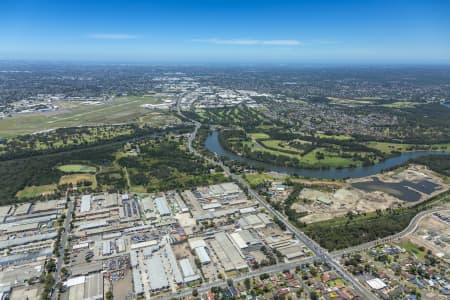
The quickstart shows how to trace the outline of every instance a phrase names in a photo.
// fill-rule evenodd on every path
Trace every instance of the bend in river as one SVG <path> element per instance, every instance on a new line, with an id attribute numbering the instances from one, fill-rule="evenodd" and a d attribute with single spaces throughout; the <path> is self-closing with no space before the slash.
<path id="1" fill-rule="evenodd" d="M 235 154 L 224 149 L 221 145 L 218 138 L 218 131 L 213 131 L 211 135 L 205 140 L 205 146 L 209 151 L 232 160 L 244 162 L 251 166 L 260 167 L 273 171 L 281 173 L 294 174 L 305 177 L 329 179 L 356 178 L 364 177 L 376 174 L 388 169 L 401 165 L 411 159 L 428 155 L 441 155 L 450 154 L 448 151 L 423 151 L 407 152 L 395 157 L 389 158 L 383 161 L 367 167 L 360 167 L 337 169 L 304 169 L 300 168 L 284 167 L 264 162 L 255 161 Z"/>

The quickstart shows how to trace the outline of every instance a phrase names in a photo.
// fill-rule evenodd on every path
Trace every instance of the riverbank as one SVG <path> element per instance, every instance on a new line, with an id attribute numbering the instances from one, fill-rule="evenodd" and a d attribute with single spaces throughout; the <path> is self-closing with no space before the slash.
<path id="1" fill-rule="evenodd" d="M 251 166 L 264 169 L 275 172 L 311 178 L 333 179 L 358 178 L 369 176 L 394 168 L 403 164 L 412 159 L 423 156 L 434 155 L 449 155 L 450 151 L 416 151 L 403 153 L 395 157 L 390 158 L 370 166 L 362 166 L 351 168 L 346 168 L 338 169 L 334 168 L 326 169 L 308 169 L 288 167 L 279 166 L 274 164 L 249 159 L 235 154 L 223 148 L 219 140 L 219 135 L 218 131 L 213 131 L 211 135 L 208 136 L 205 142 L 205 148 L 220 157 L 225 157 L 228 159 L 243 162 Z"/>

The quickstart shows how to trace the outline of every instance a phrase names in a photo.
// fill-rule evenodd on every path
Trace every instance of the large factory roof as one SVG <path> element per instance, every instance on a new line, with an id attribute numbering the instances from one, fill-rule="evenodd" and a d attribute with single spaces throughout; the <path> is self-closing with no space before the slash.
<path id="1" fill-rule="evenodd" d="M 193 237 L 195 238 L 190 238 L 188 241 L 189 247 L 193 250 L 198 247 L 206 247 L 206 242 L 200 237 Z"/>
<path id="2" fill-rule="evenodd" d="M 80 231 L 90 229 L 99 227 L 103 227 L 109 225 L 109 223 L 105 220 L 97 220 L 99 221 L 87 222 L 80 224 L 79 229 Z"/>
<path id="3" fill-rule="evenodd" d="M 239 270 L 240 269 L 246 268 L 247 266 L 240 253 L 230 240 L 226 233 L 222 232 L 218 232 L 214 236 L 216 240 L 219 244 L 225 254 L 229 259 L 235 267 L 235 268 Z"/>
<path id="4" fill-rule="evenodd" d="M 3 249 L 11 247 L 25 244 L 33 242 L 51 239 L 55 238 L 58 234 L 55 232 L 49 232 L 51 233 L 39 234 L 25 237 L 12 239 L 10 240 L 0 241 L 0 249 Z"/>
<path id="5" fill-rule="evenodd" d="M 135 294 L 139 295 L 143 293 L 144 292 L 143 287 L 141 276 L 138 269 L 133 268 L 132 272 L 133 286 L 133 287 Z"/>
<path id="6" fill-rule="evenodd" d="M 166 197 L 159 197 L 155 199 L 155 201 L 156 207 L 160 215 L 163 216 L 170 215 L 170 210 L 168 206 L 168 204 L 165 198 Z"/>
<path id="7" fill-rule="evenodd" d="M 84 292 L 84 299 L 87 300 L 92 300 L 103 299 L 104 286 L 103 283 L 103 274 L 101 273 L 97 273 L 90 275 L 86 278 Z"/>
<path id="8" fill-rule="evenodd" d="M 195 252 L 199 259 L 202 264 L 207 264 L 211 262 L 211 260 L 207 252 L 205 247 L 204 246 L 200 246 L 195 248 Z"/>
<path id="9" fill-rule="evenodd" d="M 92 199 L 91 195 L 83 195 L 81 199 L 80 211 L 81 213 L 90 211 L 91 207 L 91 199 Z"/>
<path id="10" fill-rule="evenodd" d="M 169 261 L 171 272 L 176 283 L 183 283 L 183 278 L 179 268 L 178 267 L 176 258 L 174 253 L 169 243 L 167 243 L 164 248 L 166 257 Z"/>
<path id="11" fill-rule="evenodd" d="M 185 282 L 191 282 L 199 279 L 200 278 L 198 274 L 196 274 L 189 260 L 189 259 L 186 258 L 184 259 L 179 260 L 179 263 L 182 270 Z"/>
<path id="12" fill-rule="evenodd" d="M 158 255 L 156 255 L 146 260 L 147 270 L 149 271 L 147 272 L 149 281 L 150 290 L 154 291 L 163 289 L 169 286 L 168 279 L 163 265 L 162 258 Z"/>

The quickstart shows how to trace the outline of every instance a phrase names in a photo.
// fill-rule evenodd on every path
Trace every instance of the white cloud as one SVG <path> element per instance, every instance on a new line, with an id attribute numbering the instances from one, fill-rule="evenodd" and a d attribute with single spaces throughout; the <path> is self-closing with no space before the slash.
<path id="1" fill-rule="evenodd" d="M 191 40 L 192 42 L 205 43 L 215 44 L 230 45 L 266 45 L 287 46 L 295 46 L 303 44 L 300 41 L 296 40 L 269 40 L 247 39 L 222 39 L 212 38 L 210 39 L 195 39 Z"/>
<path id="2" fill-rule="evenodd" d="M 130 34 L 125 34 L 117 33 L 109 34 L 98 33 L 94 34 L 90 34 L 88 37 L 92 39 L 101 39 L 120 40 L 133 39 L 137 39 L 141 37 L 140 35 Z"/>
<path id="3" fill-rule="evenodd" d="M 295 46 L 303 44 L 300 41 L 296 40 L 266 40 L 261 42 L 263 43 L 261 44 L 268 45 L 278 45 Z"/>

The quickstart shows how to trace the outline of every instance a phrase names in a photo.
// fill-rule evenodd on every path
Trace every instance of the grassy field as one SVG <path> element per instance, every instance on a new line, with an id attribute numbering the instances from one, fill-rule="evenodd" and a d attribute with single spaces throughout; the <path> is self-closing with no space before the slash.
<path id="1" fill-rule="evenodd" d="M 70 184 L 70 183 L 74 186 L 76 186 L 78 182 L 82 182 L 85 181 L 90 182 L 93 184 L 91 186 L 94 190 L 97 186 L 97 183 L 95 175 L 91 174 L 72 174 L 70 175 L 66 175 L 62 176 L 59 182 L 60 185 L 66 184 Z"/>
<path id="2" fill-rule="evenodd" d="M 38 197 L 42 195 L 48 195 L 53 194 L 54 190 L 57 188 L 57 184 L 48 184 L 50 185 L 32 186 L 26 187 L 17 193 L 16 195 L 18 199 L 26 199 Z"/>
<path id="3" fill-rule="evenodd" d="M 61 127 L 71 127 L 83 125 L 113 124 L 122 123 L 127 123 L 149 113 L 150 111 L 140 106 L 144 104 L 151 104 L 160 103 L 161 100 L 153 96 L 129 96 L 114 98 L 111 102 L 97 105 L 93 104 L 85 104 L 78 102 L 61 101 L 55 104 L 61 108 L 58 111 L 34 113 L 17 115 L 9 118 L 0 119 L 0 136 L 4 137 L 8 137 Z"/>
<path id="4" fill-rule="evenodd" d="M 253 187 L 264 182 L 265 181 L 269 181 L 282 180 L 282 179 L 274 177 L 267 173 L 246 173 L 245 176 L 246 181 Z"/>
<path id="5" fill-rule="evenodd" d="M 91 166 L 87 165 L 77 164 L 66 164 L 68 165 L 64 165 L 58 166 L 58 169 L 66 173 L 95 173 L 96 171 L 96 167 Z"/>
<path id="6" fill-rule="evenodd" d="M 328 97 L 328 99 L 332 102 L 330 103 L 341 105 L 355 106 L 360 105 L 370 105 L 374 103 L 373 99 L 366 99 L 368 98 L 360 99 L 346 99 L 342 98 Z"/>
<path id="7" fill-rule="evenodd" d="M 333 168 L 340 167 L 347 167 L 353 164 L 359 164 L 352 159 L 348 158 L 340 157 L 338 153 L 331 152 L 324 148 L 317 148 L 305 155 L 301 160 L 301 162 L 310 165 L 322 166 L 335 167 Z M 324 154 L 324 158 L 319 160 L 315 155 L 319 152 Z"/>
<path id="8" fill-rule="evenodd" d="M 424 261 L 426 253 L 418 248 L 420 247 L 409 241 L 407 241 L 400 244 L 400 246 L 406 250 L 411 254 L 417 257 L 419 260 Z"/>
<path id="9" fill-rule="evenodd" d="M 178 124 L 182 122 L 174 115 L 169 112 L 157 111 L 150 111 L 150 112 L 142 116 L 137 119 L 137 125 L 161 126 L 174 124 Z"/>
<path id="10" fill-rule="evenodd" d="M 372 141 L 374 142 L 369 142 L 365 144 L 367 146 L 371 148 L 379 150 L 384 153 L 389 154 L 393 152 L 404 152 L 421 150 L 446 151 L 450 151 L 450 143 L 444 144 L 422 145 L 406 144 L 396 143 L 382 142 L 378 142 Z"/>
<path id="11" fill-rule="evenodd" d="M 320 134 L 316 134 L 316 137 L 324 139 L 344 140 L 348 140 L 352 139 L 352 137 L 348 135 L 334 135 Z"/>
<path id="12" fill-rule="evenodd" d="M 256 139 L 268 139 L 271 137 L 268 134 L 264 133 L 250 133 L 251 138 Z"/>
<path id="13" fill-rule="evenodd" d="M 264 146 L 271 148 L 276 149 L 282 152 L 285 151 L 291 151 L 300 154 L 300 155 L 304 153 L 305 152 L 301 150 L 294 147 L 289 146 L 286 141 L 278 140 L 266 140 L 258 142 Z"/>
<path id="14" fill-rule="evenodd" d="M 383 104 L 382 106 L 384 107 L 395 108 L 413 108 L 418 105 L 420 105 L 421 104 L 416 102 L 398 101 L 400 102 L 395 102 L 387 104 Z"/>

